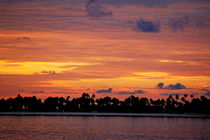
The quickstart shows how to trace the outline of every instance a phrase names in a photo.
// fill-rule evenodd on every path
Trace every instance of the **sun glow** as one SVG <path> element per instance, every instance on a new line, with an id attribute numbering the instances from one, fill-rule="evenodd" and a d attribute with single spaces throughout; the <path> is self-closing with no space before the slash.
<path id="1" fill-rule="evenodd" d="M 166 77 L 170 75 L 168 73 L 160 72 L 136 72 L 132 74 L 134 74 L 134 75 L 142 77 L 155 78 Z"/>
<path id="2" fill-rule="evenodd" d="M 80 66 L 96 65 L 96 63 L 92 64 L 91 63 L 75 62 L 67 62 L 63 63 L 59 62 L 16 62 L 0 61 L 0 74 L 21 74 L 25 75 L 32 74 L 38 74 L 55 73 L 61 73 L 67 71 L 73 70 L 79 67 Z"/>
<path id="3" fill-rule="evenodd" d="M 164 63 L 183 63 L 185 61 L 177 60 L 172 60 L 163 59 L 159 60 L 159 62 Z"/>

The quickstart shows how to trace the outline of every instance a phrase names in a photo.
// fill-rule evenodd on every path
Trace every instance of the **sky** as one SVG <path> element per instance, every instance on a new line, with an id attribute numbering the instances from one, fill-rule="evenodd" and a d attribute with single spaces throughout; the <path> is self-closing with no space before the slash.
<path id="1" fill-rule="evenodd" d="M 210 0 L 52 0 L 48 1 L 38 0 L 0 0 L 0 98 L 14 97 L 18 94 L 25 96 L 37 96 L 43 98 L 50 96 L 64 96 L 78 97 L 84 92 L 91 94 L 96 94 L 96 97 L 110 96 L 122 99 L 133 94 L 140 97 L 159 98 L 165 97 L 169 95 L 181 95 L 185 94 L 202 95 L 210 96 Z"/>

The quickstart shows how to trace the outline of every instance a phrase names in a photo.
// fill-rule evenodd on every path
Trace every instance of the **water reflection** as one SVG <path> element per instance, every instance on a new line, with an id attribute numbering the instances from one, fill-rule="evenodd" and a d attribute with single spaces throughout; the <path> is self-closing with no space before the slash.
<path id="1" fill-rule="evenodd" d="M 157 140 L 168 139 L 175 139 L 179 140 L 186 139 L 210 139 L 210 119 L 202 119 L 180 118 L 164 118 L 141 117 L 142 118 L 134 117 L 75 117 L 38 116 L 22 116 L 18 117 L 12 116 L 2 116 L 0 119 L 0 139 L 11 140 L 29 140 L 27 139 L 36 140 L 52 140 L 50 139 L 59 140 L 79 140 L 126 140 L 130 139 L 134 140 L 145 139 L 153 139 Z"/>

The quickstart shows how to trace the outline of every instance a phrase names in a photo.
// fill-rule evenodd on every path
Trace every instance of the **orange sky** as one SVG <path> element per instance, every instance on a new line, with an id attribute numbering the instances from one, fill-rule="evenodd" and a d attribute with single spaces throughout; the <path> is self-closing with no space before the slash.
<path id="1" fill-rule="evenodd" d="M 148 1 L 142 0 L 88 0 L 38 1 L 19 0 L 13 1 L 0 1 L 0 97 L 16 96 L 18 93 L 29 96 L 35 95 L 40 97 L 57 96 L 70 96 L 75 97 L 80 96 L 82 92 L 95 93 L 97 97 L 109 95 L 123 98 L 134 93 L 138 96 L 143 97 L 163 97 L 169 94 L 184 94 L 205 95 L 210 89 L 210 4 L 209 0 L 201 0 L 197 1 L 191 0 L 152 0 Z M 166 85 L 180 83 L 188 88 L 185 89 L 168 89 Z M 165 83 L 165 89 L 156 89 L 156 85 L 161 82 Z M 143 91 L 138 94 L 139 90 Z"/>

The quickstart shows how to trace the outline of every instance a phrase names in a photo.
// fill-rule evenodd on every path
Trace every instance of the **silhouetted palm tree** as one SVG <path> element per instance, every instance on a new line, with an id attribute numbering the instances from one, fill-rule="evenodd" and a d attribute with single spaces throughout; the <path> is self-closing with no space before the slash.
<path id="1" fill-rule="evenodd" d="M 210 114 L 210 99 L 204 96 L 197 98 L 191 95 L 191 100 L 187 99 L 187 95 L 183 96 L 179 102 L 177 95 L 174 99 L 171 94 L 167 99 L 158 99 L 156 100 L 136 97 L 132 95 L 126 98 L 123 102 L 116 98 L 111 98 L 108 96 L 101 98 L 95 100 L 95 95 L 90 96 L 89 94 L 83 93 L 81 97 L 70 100 L 70 95 L 65 99 L 62 97 L 50 97 L 46 98 L 43 102 L 35 96 L 29 97 L 22 97 L 21 95 L 17 95 L 17 97 L 13 98 L 4 99 L 0 99 L 0 111 L 63 111 L 83 111 L 87 112 L 91 111 L 108 112 L 151 112 L 160 113 L 164 112 L 171 113 L 206 113 Z"/>

